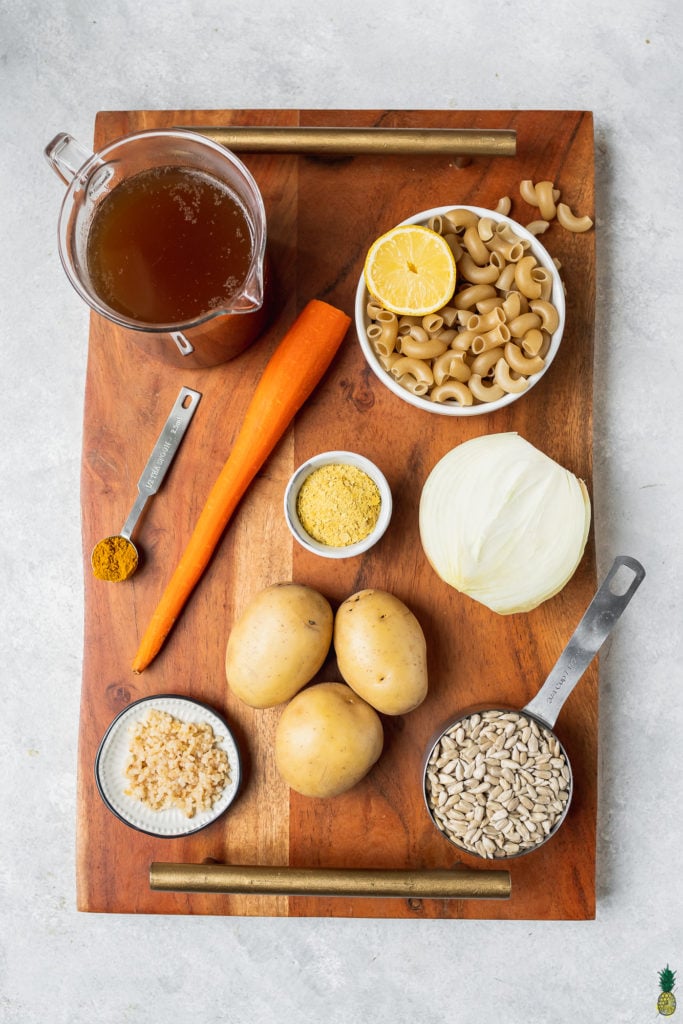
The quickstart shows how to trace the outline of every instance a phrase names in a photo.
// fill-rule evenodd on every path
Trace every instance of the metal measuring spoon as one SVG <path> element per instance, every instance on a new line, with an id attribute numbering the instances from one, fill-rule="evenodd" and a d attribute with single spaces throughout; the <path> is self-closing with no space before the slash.
<path id="1" fill-rule="evenodd" d="M 488 858 L 509 858 L 536 850 L 555 834 L 566 818 L 573 791 L 573 774 L 568 756 L 553 729 L 562 706 L 611 632 L 645 576 L 645 570 L 637 560 L 628 556 L 618 556 L 552 670 L 536 695 L 520 712 L 497 708 L 487 708 L 465 714 L 449 724 L 430 746 L 425 762 L 424 795 L 429 813 L 437 827 L 451 842 L 470 853 Z M 440 776 L 449 774 L 445 769 L 459 760 L 458 752 L 477 740 L 483 730 L 495 733 L 499 741 L 506 737 L 517 747 L 517 736 L 527 736 L 521 745 L 527 757 L 527 744 L 533 738 L 529 767 L 538 760 L 537 749 L 543 750 L 544 775 L 554 779 L 554 793 L 550 788 L 550 781 L 527 783 L 525 772 L 525 762 L 514 763 L 511 749 L 507 755 L 502 742 L 494 758 L 491 753 L 496 743 L 482 750 L 480 784 L 486 785 L 488 767 L 498 774 L 490 782 L 506 777 L 506 785 L 497 796 L 495 810 L 460 811 L 449 820 L 446 799 L 439 804 L 440 792 L 448 792 L 448 784 Z M 542 797 L 547 812 L 536 812 L 536 818 L 519 810 L 522 797 L 533 805 L 540 789 L 547 790 Z M 630 580 L 617 590 L 615 578 L 619 572 Z M 508 789 L 511 797 L 502 804 L 497 801 Z"/>
<path id="2" fill-rule="evenodd" d="M 97 578 L 109 581 L 121 581 L 130 577 L 136 570 L 139 558 L 137 549 L 131 537 L 149 498 L 156 494 L 177 451 L 201 397 L 199 392 L 183 386 L 138 482 L 138 494 L 132 509 L 120 533 L 103 539 L 94 548 L 91 557 L 93 572 Z"/>

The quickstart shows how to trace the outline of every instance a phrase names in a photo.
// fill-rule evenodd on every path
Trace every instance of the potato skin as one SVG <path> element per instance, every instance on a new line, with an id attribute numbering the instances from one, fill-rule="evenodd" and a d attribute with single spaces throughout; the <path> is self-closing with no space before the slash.
<path id="1" fill-rule="evenodd" d="M 385 591 L 366 589 L 351 596 L 340 606 L 335 617 L 333 640 L 340 672 L 350 687 L 377 710 L 386 715 L 402 715 L 412 710 L 423 702 L 427 694 L 428 684 L 426 642 L 421 626 L 412 611 L 397 597 Z"/>
<path id="2" fill-rule="evenodd" d="M 254 596 L 235 623 L 228 639 L 225 664 L 228 684 L 233 693 L 247 704 L 255 708 L 273 707 L 289 699 L 311 680 L 323 665 L 331 644 L 333 625 L 333 611 L 325 597 L 308 586 L 291 582 L 283 582 L 268 587 Z"/>
<path id="3" fill-rule="evenodd" d="M 306 796 L 321 798 L 336 796 L 352 788 L 363 778 L 379 758 L 383 747 L 383 728 L 378 714 L 349 687 L 342 683 L 324 681 L 299 692 L 284 709 L 277 725 L 275 737 L 275 760 L 278 771 L 290 788 Z"/>

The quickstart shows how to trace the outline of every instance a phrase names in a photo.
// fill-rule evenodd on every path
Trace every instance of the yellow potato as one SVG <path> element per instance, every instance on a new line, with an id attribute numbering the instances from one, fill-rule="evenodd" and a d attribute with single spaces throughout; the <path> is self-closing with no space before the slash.
<path id="1" fill-rule="evenodd" d="M 416 617 L 404 603 L 390 593 L 368 589 L 352 595 L 339 607 L 334 623 L 334 644 L 340 673 L 350 687 L 377 710 L 388 715 L 404 714 L 419 706 L 426 697 L 428 684 L 425 636 Z"/>
<path id="2" fill-rule="evenodd" d="M 332 797 L 349 790 L 363 778 L 379 758 L 383 745 L 383 731 L 380 718 L 374 710 L 344 683 L 325 682 L 311 686 L 295 696 L 282 712 L 275 734 L 275 761 L 280 775 L 291 788 L 305 796 L 318 797 Z"/>
<path id="3" fill-rule="evenodd" d="M 333 627 L 333 614 L 329 602 L 318 592 L 307 586 L 290 582 L 273 585 L 258 593 L 249 603 L 233 627 L 228 640 L 226 654 L 226 674 L 230 690 L 244 702 L 255 708 L 271 707 L 288 700 L 313 678 L 324 662 L 330 647 Z"/>

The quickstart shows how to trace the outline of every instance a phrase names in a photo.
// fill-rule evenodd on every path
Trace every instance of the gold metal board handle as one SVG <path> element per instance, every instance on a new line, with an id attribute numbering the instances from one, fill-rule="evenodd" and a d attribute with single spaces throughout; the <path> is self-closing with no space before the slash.
<path id="1" fill-rule="evenodd" d="M 217 863 L 203 864 L 153 862 L 150 866 L 149 882 L 151 890 L 243 894 L 307 896 L 386 897 L 452 899 L 508 899 L 511 892 L 510 872 L 506 870 L 415 870 L 312 868 L 231 865 Z"/>
<path id="2" fill-rule="evenodd" d="M 516 155 L 516 131 L 511 129 L 483 130 L 479 129 L 381 128 L 279 127 L 275 126 L 253 127 L 231 126 L 216 127 L 199 125 L 181 127 L 201 134 L 234 151 L 252 151 L 356 155 L 360 154 L 393 155 L 510 156 Z"/>

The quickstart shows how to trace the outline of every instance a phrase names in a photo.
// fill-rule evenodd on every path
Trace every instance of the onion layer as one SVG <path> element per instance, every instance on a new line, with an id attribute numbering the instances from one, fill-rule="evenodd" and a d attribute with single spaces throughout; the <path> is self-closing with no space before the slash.
<path id="1" fill-rule="evenodd" d="M 530 611 L 560 591 L 572 577 L 583 555 L 591 521 L 590 499 L 583 481 L 513 432 L 482 436 L 463 443 L 449 452 L 436 464 L 424 485 L 420 503 L 419 524 L 422 545 L 429 562 L 442 580 L 498 613 L 507 614 Z"/>

